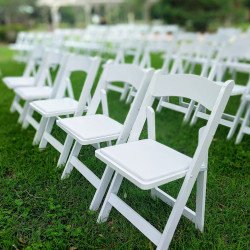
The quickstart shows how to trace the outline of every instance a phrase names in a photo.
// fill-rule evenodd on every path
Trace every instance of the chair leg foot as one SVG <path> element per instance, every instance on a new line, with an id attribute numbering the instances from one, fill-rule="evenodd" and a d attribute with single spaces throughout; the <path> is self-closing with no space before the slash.
<path id="1" fill-rule="evenodd" d="M 75 142 L 75 143 L 72 150 L 65 167 L 61 177 L 61 179 L 65 179 L 69 176 L 72 171 L 74 167 L 71 163 L 72 156 L 73 157 L 77 157 L 81 149 L 81 144 L 80 144 L 77 142 Z"/>
<path id="2" fill-rule="evenodd" d="M 58 160 L 57 166 L 61 166 L 61 165 L 65 164 L 68 158 L 70 151 L 71 148 L 73 143 L 73 139 L 68 135 L 67 136 L 63 147 L 63 151 L 62 151 Z"/>
<path id="3" fill-rule="evenodd" d="M 44 117 L 42 117 L 39 125 L 33 140 L 33 145 L 38 145 L 40 142 L 42 138 L 45 128 L 46 124 L 48 119 Z"/>
<path id="4" fill-rule="evenodd" d="M 123 178 L 120 174 L 116 173 L 113 179 L 110 187 L 104 202 L 98 217 L 97 222 L 99 223 L 107 221 L 109 215 L 112 208 L 112 206 L 109 202 L 109 197 L 110 199 L 111 194 L 117 194 L 118 192 L 123 179 Z"/>
<path id="5" fill-rule="evenodd" d="M 112 176 L 114 172 L 114 170 L 108 167 L 106 167 L 106 168 L 103 175 L 99 186 L 97 189 L 93 198 L 89 209 L 93 211 L 95 211 L 99 208 L 102 201 L 107 190 L 109 184 L 111 180 Z"/>

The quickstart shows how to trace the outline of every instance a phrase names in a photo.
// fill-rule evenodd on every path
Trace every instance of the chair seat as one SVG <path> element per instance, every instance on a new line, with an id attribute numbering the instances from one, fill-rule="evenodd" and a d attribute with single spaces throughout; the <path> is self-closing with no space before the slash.
<path id="1" fill-rule="evenodd" d="M 95 115 L 90 115 L 61 119 L 57 120 L 57 125 L 81 144 L 85 145 L 103 142 L 113 140 L 118 138 L 122 130 L 123 125 L 116 121 L 104 115 L 99 114 Z"/>
<path id="2" fill-rule="evenodd" d="M 52 88 L 47 86 L 43 87 L 38 87 L 34 86 L 36 87 L 24 87 L 16 88 L 15 91 L 16 94 L 23 99 L 29 101 L 41 99 L 45 99 L 50 98 L 52 92 Z"/>
<path id="3" fill-rule="evenodd" d="M 40 100 L 31 102 L 30 105 L 35 111 L 39 113 L 43 116 L 46 117 L 52 117 L 56 116 L 73 114 L 77 110 L 78 102 L 75 100 L 71 98 L 69 98 L 65 97 L 67 98 L 54 99 Z"/>
<path id="4" fill-rule="evenodd" d="M 149 139 L 112 146 L 96 150 L 96 157 L 100 159 L 140 188 L 144 190 L 150 189 L 182 177 L 185 175 L 192 160 L 193 159 L 162 144 Z"/>
<path id="5" fill-rule="evenodd" d="M 8 88 L 10 89 L 14 89 L 20 87 L 29 87 L 34 86 L 35 82 L 35 78 L 33 77 L 24 77 L 21 76 L 17 77 L 5 77 L 4 76 L 3 81 Z"/>
<path id="6" fill-rule="evenodd" d="M 247 89 L 247 87 L 246 86 L 238 85 L 235 84 L 233 88 L 231 96 L 232 94 L 232 96 L 236 95 L 240 95 L 244 94 L 244 93 Z"/>

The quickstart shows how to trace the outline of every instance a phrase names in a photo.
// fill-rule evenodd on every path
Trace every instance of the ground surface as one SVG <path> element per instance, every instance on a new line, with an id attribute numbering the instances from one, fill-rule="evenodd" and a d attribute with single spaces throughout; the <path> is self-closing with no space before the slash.
<path id="1" fill-rule="evenodd" d="M 70 177 L 63 181 L 59 180 L 63 169 L 55 168 L 58 157 L 58 153 L 50 147 L 41 152 L 31 144 L 35 132 L 31 127 L 23 131 L 17 121 L 18 115 L 9 113 L 9 108 L 14 94 L 1 83 L 0 88 L 0 249 L 7 249 L 76 249 L 154 249 L 154 245 L 117 212 L 113 209 L 108 223 L 96 224 L 98 212 L 89 212 L 88 208 L 95 190 L 77 171 L 73 171 Z M 182 218 L 171 244 L 171 249 L 249 249 L 249 233 L 248 228 L 249 210 L 249 178 L 250 156 L 250 139 L 247 135 L 241 144 L 236 146 L 233 140 L 229 141 L 225 140 L 228 130 L 224 127 L 219 127 L 209 152 L 209 163 L 205 227 L 204 234 L 199 233 L 187 219 Z M 163 110 L 157 117 L 157 136 L 158 140 L 187 154 L 192 156 L 197 142 L 197 135 L 198 127 L 204 123 L 200 121 L 193 127 L 182 124 L 183 115 L 169 110 Z M 163 228 L 170 210 L 168 206 L 159 201 L 152 201 L 149 192 L 142 192 L 129 183 L 124 181 L 119 195 L 138 212 L 143 215 L 159 229 Z M 0 49 L 0 74 L 4 76 L 22 74 L 23 66 L 13 61 L 11 52 L 3 45 Z M 129 106 L 118 101 L 119 96 L 111 92 L 110 104 L 111 116 L 123 121 Z M 81 153 L 82 159 L 98 173 L 102 173 L 104 165 L 94 157 L 94 148 L 86 147 Z M 166 185 L 164 189 L 172 194 L 176 194 L 182 182 Z M 231 100 L 227 109 L 234 112 L 239 99 L 235 98 Z M 154 67 L 160 67 L 160 58 L 154 56 Z M 194 195 L 193 193 L 189 205 L 192 207 L 194 203 Z M 73 81 L 77 81 L 78 76 L 74 74 Z M 64 136 L 61 132 L 55 131 L 60 136 Z M 77 84 L 76 91 L 81 87 Z M 243 75 L 240 80 L 246 80 Z"/>

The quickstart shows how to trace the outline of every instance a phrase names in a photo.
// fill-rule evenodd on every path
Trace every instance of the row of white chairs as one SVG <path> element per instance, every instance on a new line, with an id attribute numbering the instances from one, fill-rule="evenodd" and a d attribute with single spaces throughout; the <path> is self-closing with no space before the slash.
<path id="1" fill-rule="evenodd" d="M 29 52 L 36 46 L 40 44 L 46 44 L 52 47 L 63 47 L 67 49 L 71 49 L 77 52 L 84 51 L 85 53 L 89 51 L 102 53 L 103 52 L 116 53 L 125 46 L 126 47 L 136 44 L 137 46 L 140 45 L 141 49 L 147 51 L 161 51 L 167 49 L 166 42 L 173 39 L 176 43 L 195 40 L 204 39 L 211 42 L 215 46 L 219 46 L 230 40 L 238 38 L 242 35 L 240 31 L 236 29 L 235 30 L 229 29 L 220 30 L 215 34 L 207 34 L 202 36 L 196 33 L 184 32 L 175 25 L 156 25 L 152 26 L 142 25 L 122 25 L 100 26 L 91 25 L 84 29 L 73 29 L 57 30 L 53 32 L 19 32 L 16 43 L 10 46 L 13 49 L 19 52 L 15 58 L 20 61 L 25 61 Z"/>
<path id="2" fill-rule="evenodd" d="M 184 43 L 176 50 L 172 49 L 170 43 L 167 54 L 164 55 L 164 62 L 162 66 L 162 70 L 167 73 L 173 74 L 182 73 L 194 73 L 199 65 L 201 69 L 199 74 L 212 80 L 221 81 L 228 77 L 227 73 L 231 74 L 231 77 L 238 83 L 237 75 L 247 74 L 248 79 L 246 83 L 239 82 L 233 89 L 232 96 L 239 96 L 241 100 L 235 115 L 225 113 L 221 119 L 220 124 L 229 128 L 229 132 L 227 138 L 231 139 L 240 125 L 249 122 L 245 121 L 248 117 L 242 117 L 243 111 L 246 104 L 245 96 L 250 94 L 250 64 L 243 61 L 249 59 L 249 50 L 248 46 L 249 36 L 235 43 L 224 46 L 219 49 L 212 45 L 204 42 L 200 43 Z M 198 118 L 207 119 L 208 115 L 203 111 L 207 111 L 195 102 L 187 103 L 182 102 L 181 100 L 179 105 L 171 103 L 169 98 L 161 98 L 157 108 L 158 113 L 165 107 L 184 113 L 184 122 L 190 121 L 192 125 L 195 124 Z M 148 67 L 152 64 L 147 62 L 150 60 L 150 53 L 146 54 L 146 61 L 144 61 L 145 57 L 143 57 L 140 66 L 143 67 Z M 126 88 L 121 90 L 123 100 L 126 95 Z M 236 143 L 240 143 L 241 141 L 237 135 Z M 127 100 L 131 100 L 131 91 Z"/>
<path id="3" fill-rule="evenodd" d="M 232 78 L 238 83 L 237 75 L 245 74 L 248 78 L 246 83 L 239 82 L 239 84 L 236 84 L 232 92 L 231 96 L 239 96 L 241 99 L 240 103 L 235 115 L 227 114 L 223 114 L 220 124 L 229 128 L 229 132 L 227 138 L 231 140 L 239 125 L 248 122 L 242 116 L 246 103 L 246 96 L 248 96 L 250 92 L 250 64 L 242 61 L 242 58 L 246 57 L 249 50 L 246 41 L 230 45 L 223 48 L 218 52 L 216 56 L 212 56 L 214 52 L 210 52 L 204 56 L 203 52 L 202 54 L 194 56 L 193 44 L 185 44 L 181 49 L 177 55 L 174 55 L 176 61 L 180 61 L 182 70 L 180 72 L 192 73 L 197 65 L 201 66 L 200 74 L 207 77 L 212 80 L 222 81 L 227 78 L 226 73 L 230 73 Z M 185 114 L 184 121 L 187 122 L 190 118 L 192 125 L 196 123 L 198 117 L 200 118 L 207 119 L 208 115 L 203 111 L 207 111 L 200 106 L 202 105 L 197 105 L 193 102 L 188 104 L 182 102 L 177 106 L 170 103 L 169 98 L 161 99 L 158 106 L 157 111 L 161 111 L 162 107 L 168 107 Z M 168 57 L 165 61 L 169 62 L 171 58 Z M 235 141 L 240 144 L 241 140 L 238 139 Z M 191 117 L 192 112 L 194 112 L 192 118 Z M 204 48 L 208 50 L 205 45 Z"/>
<path id="4" fill-rule="evenodd" d="M 218 42 L 211 43 L 211 40 L 199 40 L 190 37 L 184 41 L 176 43 L 176 39 L 169 42 L 164 42 L 164 47 L 152 47 L 154 46 L 146 47 L 144 53 L 140 44 L 131 44 L 125 43 L 117 52 L 115 59 L 115 63 L 124 63 L 126 57 L 129 53 L 133 57 L 132 64 L 139 65 L 143 68 L 151 67 L 151 53 L 154 52 L 164 51 L 164 62 L 162 66 L 162 70 L 167 73 L 175 74 L 180 73 L 194 73 L 198 65 L 203 69 L 198 73 L 212 80 L 221 81 L 226 79 L 226 74 L 229 70 L 233 79 L 238 83 L 237 75 L 242 73 L 246 74 L 250 74 L 250 65 L 242 61 L 249 59 L 249 51 L 248 44 L 249 36 L 244 37 L 232 43 L 223 44 L 225 46 L 218 47 Z M 249 95 L 250 84 L 250 80 L 246 83 L 236 84 L 231 96 L 241 96 L 241 101 L 235 115 L 229 114 L 224 114 L 220 124 L 229 128 L 229 132 L 227 138 L 231 139 L 237 130 L 238 127 L 248 123 L 246 120 L 248 116 L 242 117 L 247 102 L 245 100 L 245 96 Z M 161 98 L 157 110 L 159 112 L 165 107 L 184 113 L 184 122 L 190 121 L 191 125 L 195 124 L 198 118 L 207 119 L 208 115 L 203 111 L 207 111 L 195 102 L 185 103 L 180 99 L 179 105 L 171 103 L 169 98 Z M 121 87 L 114 84 L 108 84 L 109 90 L 116 91 L 121 93 L 121 100 L 126 99 L 128 103 L 132 100 L 135 90 L 130 88 L 127 84 Z M 82 54 L 86 54 L 86 51 L 93 52 L 93 46 L 88 47 L 89 43 L 87 43 Z M 236 143 L 240 143 L 242 136 L 237 136 Z M 103 55 L 97 52 L 95 52 L 96 55 Z M 78 50 L 74 53 L 79 54 Z M 243 131 L 249 131 L 244 128 Z M 56 50 L 62 51 L 60 48 Z"/>
<path id="5" fill-rule="evenodd" d="M 182 57 L 182 61 L 184 72 L 194 73 L 195 64 L 202 65 L 201 75 L 209 77 L 210 80 L 222 81 L 229 77 L 225 74 L 229 73 L 231 78 L 235 79 L 236 84 L 230 96 L 240 96 L 240 103 L 236 110 L 235 115 L 224 113 L 220 122 L 220 124 L 229 128 L 227 139 L 231 139 L 240 125 L 240 129 L 236 138 L 236 144 L 239 144 L 242 140 L 244 134 L 249 134 L 249 125 L 250 121 L 247 111 L 249 108 L 250 80 L 250 66 L 249 62 L 250 56 L 249 42 L 250 38 L 250 30 L 244 33 L 237 29 L 219 29 L 216 36 L 214 35 L 210 35 L 197 42 L 197 41 L 190 39 L 189 43 L 181 43 L 181 46 L 173 53 L 174 50 L 169 46 L 171 52 L 166 54 L 169 62 L 171 57 Z M 192 102 L 188 105 L 186 105 L 187 109 L 181 107 L 177 107 L 185 113 L 184 119 L 185 123 L 189 120 L 191 111 L 195 109 L 191 122 L 192 125 L 196 123 L 198 117 L 200 118 L 207 119 L 208 115 L 203 111 L 207 111 L 200 105 L 195 105 L 195 102 Z M 240 75 L 244 75 L 248 78 L 247 82 L 242 82 L 236 77 Z M 160 111 L 162 107 L 160 102 L 158 106 L 158 111 Z M 165 103 L 169 107 L 170 109 L 172 104 Z M 208 69 L 212 69 L 209 74 Z M 181 106 L 185 103 L 181 102 Z"/>
<path id="6" fill-rule="evenodd" d="M 39 148 L 44 149 L 49 142 L 60 154 L 58 166 L 65 164 L 61 179 L 68 177 L 73 169 L 77 170 L 95 187 L 96 191 L 90 206 L 90 210 L 97 210 L 101 207 L 98 218 L 98 222 L 104 222 L 109 218 L 111 209 L 115 208 L 156 245 L 158 249 L 164 250 L 168 248 L 180 219 L 182 215 L 191 220 L 201 232 L 204 228 L 205 205 L 208 155 L 208 151 L 228 100 L 234 88 L 234 81 L 216 82 L 201 76 L 190 74 L 166 74 L 163 70 L 144 69 L 138 65 L 110 62 L 105 63 L 93 95 L 90 94 L 102 62 L 100 58 L 66 53 L 55 52 L 44 48 L 40 48 L 42 56 L 39 60 L 32 56 L 32 67 L 28 63 L 24 76 L 3 78 L 4 83 L 16 93 L 11 108 L 12 112 L 17 111 L 19 115 L 19 121 L 24 129 L 30 125 L 34 127 L 36 131 L 33 143 L 39 144 Z M 199 130 L 199 141 L 193 157 L 188 156 L 156 141 L 155 113 L 152 105 L 156 99 L 169 98 L 173 96 L 192 100 L 211 112 L 206 125 Z M 152 199 L 157 197 L 173 208 L 162 233 L 158 230 L 121 199 L 118 194 L 123 178 L 125 178 L 142 190 L 151 190 Z M 120 123 L 109 116 L 110 108 L 108 104 L 108 85 L 118 82 L 133 87 L 134 93 L 131 105 L 124 123 Z M 79 151 L 87 145 L 93 145 L 96 149 L 95 156 L 107 165 L 100 178 L 84 163 L 79 158 Z M 78 102 L 75 100 L 70 75 L 75 71 L 81 71 L 87 74 Z M 184 178 L 180 191 L 176 199 L 162 190 L 160 186 L 180 179 Z M 195 212 L 186 206 L 188 199 L 196 182 L 197 187 Z M 52 131 L 56 126 L 68 134 L 65 140 L 62 144 L 53 136 Z M 148 139 L 139 140 L 144 124 L 147 123 Z M 40 121 L 34 120 L 34 112 L 38 113 L 41 117 Z M 100 148 L 101 143 L 106 143 L 108 147 Z M 55 80 L 51 75 L 52 70 L 56 75 Z M 27 76 L 28 69 L 34 76 Z M 100 105 L 103 113 L 97 113 Z M 178 68 L 179 64 L 175 63 L 174 67 Z"/>

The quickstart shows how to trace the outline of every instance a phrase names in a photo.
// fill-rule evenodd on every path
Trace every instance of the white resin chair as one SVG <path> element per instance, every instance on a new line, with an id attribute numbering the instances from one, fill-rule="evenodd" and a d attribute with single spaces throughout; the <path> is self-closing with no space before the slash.
<path id="1" fill-rule="evenodd" d="M 203 231 L 204 225 L 205 202 L 207 171 L 208 150 L 233 87 L 233 81 L 229 81 L 225 83 L 217 83 L 196 75 L 163 75 L 158 71 L 154 76 L 148 90 L 136 120 L 132 129 L 127 143 L 99 149 L 96 152 L 96 157 L 100 159 L 116 172 L 112 181 L 99 215 L 98 221 L 103 222 L 108 219 L 112 206 L 124 216 L 147 237 L 156 245 L 158 250 L 166 250 L 169 246 L 182 214 L 193 222 L 200 231 Z M 152 105 L 155 99 L 155 98 L 164 96 L 180 96 L 195 100 L 203 105 L 212 112 L 205 127 L 201 128 L 199 132 L 199 142 L 193 157 L 188 156 L 156 141 L 154 112 Z M 122 199 L 118 197 L 118 192 L 121 184 L 124 177 L 142 190 L 151 190 L 152 197 L 157 197 L 169 205 L 173 208 L 165 227 L 163 233 L 158 230 L 130 207 Z M 176 199 L 163 191 L 158 187 L 164 184 L 180 179 L 184 178 L 182 186 Z M 186 206 L 188 199 L 196 181 L 197 181 L 196 204 L 196 208 L 194 212 Z M 148 135 L 149 139 L 138 140 L 147 118 Z"/>
<path id="2" fill-rule="evenodd" d="M 242 117 L 241 117 L 245 108 L 246 103 L 245 96 L 250 93 L 250 69 L 250 65 L 246 63 L 236 62 L 230 62 L 232 63 L 227 63 L 227 67 L 228 65 L 233 71 L 244 73 L 249 75 L 248 77 L 249 77 L 248 81 L 246 85 L 243 85 L 235 84 L 233 89 L 231 93 L 231 96 L 240 96 L 241 98 L 241 102 L 239 106 L 235 115 L 229 114 L 224 112 L 220 121 L 220 124 L 229 128 L 229 133 L 228 131 L 227 139 L 231 139 L 233 136 L 237 128 L 242 121 Z M 197 105 L 197 107 L 195 111 L 191 120 L 191 125 L 193 125 L 197 122 L 198 118 L 207 119 L 209 118 L 209 114 L 206 113 L 206 109 L 203 108 L 202 105 Z M 217 78 L 218 74 L 217 74 L 221 69 L 220 70 L 221 65 L 223 68 L 223 62 L 218 61 L 217 64 L 217 72 L 210 77 L 210 79 L 215 79 L 219 81 L 222 81 L 221 77 L 223 76 L 220 72 L 219 74 L 220 78 Z"/>
<path id="3" fill-rule="evenodd" d="M 23 126 L 25 128 L 30 124 L 35 128 L 36 132 L 33 142 L 33 146 L 34 145 L 38 144 L 41 140 L 43 138 L 40 148 L 45 148 L 48 142 L 53 146 L 61 153 L 63 146 L 56 138 L 52 136 L 51 132 L 55 121 L 57 117 L 73 115 L 78 116 L 82 115 L 87 109 L 87 103 L 91 94 L 91 90 L 95 80 L 100 63 L 100 58 L 95 57 L 95 58 L 79 55 L 75 55 L 71 54 L 68 58 L 66 63 L 62 70 L 63 71 L 58 83 L 55 84 L 59 85 L 53 91 L 51 95 L 50 99 L 43 100 L 39 100 L 31 102 L 24 121 Z M 73 87 L 70 78 L 71 74 L 75 71 L 82 72 L 86 74 L 85 82 L 84 83 L 79 100 L 79 102 L 75 100 L 73 92 Z M 32 117 L 34 111 L 40 114 L 41 118 L 39 122 Z M 69 92 L 67 96 L 65 95 Z"/>
<path id="4" fill-rule="evenodd" d="M 16 42 L 14 44 L 10 44 L 9 48 L 14 51 L 15 51 L 15 54 L 14 59 L 19 62 L 25 62 L 28 60 L 30 52 L 34 49 L 35 43 L 35 33 L 33 32 L 20 32 L 18 34 Z"/>
<path id="5" fill-rule="evenodd" d="M 237 72 L 246 73 L 249 75 L 248 77 L 248 81 L 246 85 L 242 85 L 236 84 L 232 92 L 232 96 L 239 96 L 241 97 L 241 101 L 239 106 L 235 115 L 225 114 L 223 116 L 222 122 L 221 120 L 222 125 L 228 126 L 230 128 L 229 132 L 227 136 L 227 139 L 231 139 L 235 133 L 236 130 L 239 124 L 242 122 L 246 124 L 245 122 L 247 122 L 246 119 L 243 121 L 243 119 L 242 115 L 245 108 L 248 102 L 248 99 L 250 92 L 250 64 L 249 64 L 238 62 L 236 63 L 232 63 L 233 65 L 232 69 Z M 241 140 L 240 139 L 240 134 L 239 136 L 236 140 L 238 144 Z M 242 129 L 245 126 L 243 125 Z"/>
<path id="6" fill-rule="evenodd" d="M 36 47 L 31 54 L 28 61 L 26 65 L 22 76 L 8 76 L 3 78 L 2 80 L 6 86 L 10 89 L 14 89 L 18 87 L 23 87 L 34 86 L 34 85 L 36 82 L 36 77 L 38 76 L 37 72 L 37 68 L 39 65 L 43 55 L 44 55 L 44 49 L 41 47 Z"/>
<path id="7" fill-rule="evenodd" d="M 30 102 L 36 100 L 42 99 L 46 99 L 50 98 L 53 92 L 53 83 L 50 70 L 56 66 L 54 65 L 58 65 L 59 67 L 58 73 L 60 72 L 67 58 L 67 55 L 55 52 L 48 51 L 46 54 L 45 59 L 42 63 L 38 71 L 35 86 L 27 87 L 19 87 L 14 89 L 15 95 L 11 108 L 11 112 L 18 111 L 19 115 L 18 123 L 22 123 L 26 115 Z M 57 73 L 56 77 L 55 82 L 58 82 L 61 74 Z M 21 105 L 21 101 L 24 101 L 24 106 Z"/>
<path id="8" fill-rule="evenodd" d="M 244 135 L 246 134 L 250 135 L 250 94 L 245 94 L 242 99 L 240 109 L 239 107 L 240 113 L 239 115 L 240 117 L 246 108 L 246 112 L 244 117 L 243 118 L 242 123 L 240 127 L 240 129 L 236 138 L 236 144 L 242 143 L 241 142 L 242 140 Z"/>
<path id="9" fill-rule="evenodd" d="M 116 56 L 114 60 L 114 62 L 118 64 L 120 63 L 122 64 L 126 63 L 125 60 L 127 55 L 132 56 L 132 61 L 131 63 L 135 65 L 139 65 L 140 61 L 140 59 L 143 49 L 143 43 L 142 43 L 138 41 L 128 41 L 121 45 L 121 48 L 119 48 Z M 115 84 L 109 84 L 108 87 L 108 89 L 116 92 L 121 93 L 120 100 L 125 100 L 125 99 L 128 95 L 129 92 L 133 91 L 133 88 L 127 84 L 126 84 L 123 86 L 118 86 Z M 127 104 L 129 101 L 128 99 Z"/>
<path id="10" fill-rule="evenodd" d="M 180 97 L 178 103 L 173 103 L 170 97 L 161 97 L 156 110 L 157 112 L 161 112 L 162 108 L 166 108 L 179 112 L 184 113 L 184 122 L 190 121 L 189 120 L 195 106 L 195 101 L 193 100 L 189 103 L 185 101 L 185 103 L 182 97 Z M 182 51 L 185 52 L 183 56 L 181 53 L 180 53 L 176 55 L 171 68 L 169 74 L 175 74 L 192 73 L 193 70 L 192 67 L 188 70 L 188 73 L 184 68 L 188 66 L 186 65 L 191 63 L 189 61 L 192 56 L 194 52 L 190 49 L 190 51 L 186 49 L 194 47 L 192 46 L 183 46 L 185 50 Z M 211 62 L 208 58 L 207 60 L 203 60 L 192 62 L 196 64 L 199 64 L 201 69 L 199 73 L 198 72 L 196 73 L 201 75 L 200 76 L 204 77 L 208 77 L 209 79 L 213 79 L 217 69 L 217 63 L 215 62 L 211 66 Z M 168 73 L 168 69 L 166 69 L 164 61 L 162 71 L 164 74 Z M 165 61 L 170 59 L 166 58 L 165 57 Z M 193 66 L 194 65 L 187 65 L 189 66 Z M 192 54 L 187 54 L 190 52 Z"/>
<path id="11" fill-rule="evenodd" d="M 67 177 L 75 167 L 97 190 L 101 191 L 95 199 L 95 202 L 91 204 L 90 208 L 94 210 L 98 209 L 106 190 L 112 175 L 112 171 L 104 172 L 106 173 L 105 178 L 99 178 L 83 163 L 77 158 L 82 147 L 82 146 L 98 144 L 105 142 L 111 145 L 111 140 L 117 140 L 116 144 L 127 140 L 131 128 L 135 120 L 144 97 L 153 73 L 152 69 L 143 70 L 138 66 L 127 64 L 107 64 L 105 68 L 94 95 L 86 115 L 78 117 L 61 119 L 57 121 L 58 126 L 64 130 L 71 139 L 76 140 L 67 162 L 61 178 Z M 123 124 L 109 117 L 108 102 L 106 94 L 107 86 L 109 83 L 115 81 L 124 82 L 124 84 L 131 84 L 134 88 L 138 90 L 124 123 Z M 61 155 L 61 159 L 60 163 L 64 163 L 68 156 L 69 148 L 67 148 Z M 97 114 L 97 109 L 100 104 L 102 105 L 103 114 Z"/>

